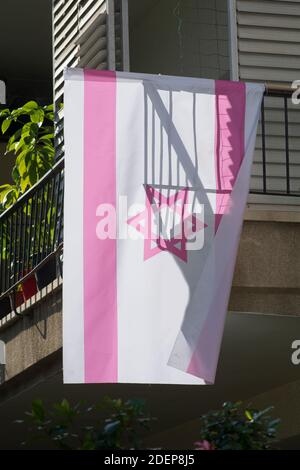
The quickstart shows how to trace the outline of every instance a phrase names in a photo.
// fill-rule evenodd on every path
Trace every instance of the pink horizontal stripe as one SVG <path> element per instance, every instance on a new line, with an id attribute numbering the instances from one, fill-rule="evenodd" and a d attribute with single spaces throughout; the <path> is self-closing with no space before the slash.
<path id="1" fill-rule="evenodd" d="M 85 363 L 85 383 L 97 383 L 101 382 L 112 383 L 117 382 L 117 316 L 116 293 L 116 240 L 99 240 L 96 236 L 96 208 L 102 203 L 116 205 L 116 76 L 115 72 L 87 70 L 84 73 L 84 216 L 84 341 Z"/>

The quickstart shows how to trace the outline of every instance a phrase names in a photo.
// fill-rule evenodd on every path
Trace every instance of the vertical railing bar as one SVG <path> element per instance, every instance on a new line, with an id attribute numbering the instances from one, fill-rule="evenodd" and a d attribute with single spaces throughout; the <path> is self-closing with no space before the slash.
<path id="1" fill-rule="evenodd" d="M 19 234 L 17 250 L 18 250 L 17 259 L 18 260 L 17 267 L 17 280 L 19 280 L 23 275 L 25 269 L 24 265 L 24 261 L 21 255 L 22 251 L 21 249 L 22 245 L 22 236 L 23 216 L 23 208 L 21 205 L 17 211 L 17 221 L 18 219 L 18 213 L 19 215 L 19 231 L 18 229 Z"/>
<path id="2" fill-rule="evenodd" d="M 284 105 L 285 125 L 285 140 L 286 160 L 286 186 L 287 194 L 291 193 L 290 192 L 290 172 L 289 151 L 289 131 L 288 110 L 288 105 L 287 96 L 285 96 L 284 99 Z"/>
<path id="3" fill-rule="evenodd" d="M 267 185 L 266 164 L 266 146 L 265 125 L 265 97 L 263 96 L 261 108 L 261 121 L 262 141 L 262 157 L 263 177 L 263 193 L 266 194 L 267 190 Z"/>
<path id="4" fill-rule="evenodd" d="M 44 221 L 43 225 L 44 229 L 43 237 L 42 250 L 41 254 L 42 258 L 41 258 L 42 260 L 45 254 L 45 250 L 47 234 L 46 228 L 47 230 L 47 216 L 49 200 L 49 186 L 50 182 L 48 181 L 46 185 L 45 194 L 44 193 L 45 199 L 44 217 Z"/>
<path id="5" fill-rule="evenodd" d="M 32 237 L 33 217 L 33 212 L 34 212 L 36 207 L 34 197 L 34 193 L 31 198 L 31 207 L 29 219 L 29 232 L 28 239 L 27 256 L 27 260 L 26 264 L 28 271 L 30 268 L 30 256 L 32 249 Z"/>
<path id="6" fill-rule="evenodd" d="M 16 278 L 18 270 L 17 253 L 17 240 L 18 220 L 18 209 L 12 213 L 13 233 L 12 244 L 13 242 L 13 258 L 10 264 L 11 268 L 11 274 L 10 276 L 11 282 L 13 285 L 16 281 Z"/>
<path id="7" fill-rule="evenodd" d="M 40 189 L 39 189 L 34 193 L 35 201 L 35 210 L 33 222 L 33 235 L 32 254 L 32 269 L 38 262 L 38 254 L 35 254 L 36 248 L 37 232 L 37 228 L 38 208 L 38 201 Z"/>
<path id="8" fill-rule="evenodd" d="M 46 255 L 47 255 L 51 252 L 50 248 L 51 244 L 51 231 L 53 212 L 54 193 L 55 185 L 55 175 L 53 179 L 52 177 L 51 199 L 50 206 L 49 226 L 48 238 L 47 243 L 47 248 Z"/>
<path id="9" fill-rule="evenodd" d="M 27 225 L 28 217 L 28 213 L 29 199 L 27 199 L 26 203 L 25 214 L 24 233 L 23 247 L 22 251 L 23 267 L 26 273 L 27 272 L 29 271 L 29 266 L 27 265 L 26 258 L 27 254 L 26 253 L 27 237 L 28 229 Z"/>
<path id="10" fill-rule="evenodd" d="M 38 241 L 38 245 L 37 254 L 38 252 L 37 258 L 37 262 L 40 262 L 41 258 L 41 252 L 40 254 L 41 246 L 42 227 L 42 218 L 43 214 L 44 202 L 45 186 L 42 187 L 41 196 L 41 203 L 39 215 L 39 220 Z"/>
<path id="11" fill-rule="evenodd" d="M 64 196 L 63 188 L 60 189 L 62 189 L 61 194 L 60 207 L 59 220 L 58 235 L 57 240 L 57 244 L 56 248 L 60 243 L 60 237 L 62 229 L 63 217 Z M 62 177 L 60 183 L 62 183 L 64 182 L 63 178 Z"/>
<path id="12" fill-rule="evenodd" d="M 56 238 L 56 232 L 58 216 L 58 212 L 59 196 L 60 183 L 61 173 L 59 173 L 58 176 L 58 181 L 56 197 L 55 206 L 55 215 L 54 230 L 52 246 L 52 250 L 53 252 L 56 244 L 56 242 L 55 244 Z"/>
<path id="13" fill-rule="evenodd" d="M 8 275 L 8 287 L 12 286 L 11 285 L 11 274 L 12 256 L 12 234 L 13 228 L 12 224 L 14 213 L 15 212 L 12 212 L 9 218 L 10 224 L 10 234 L 9 251 L 8 270 L 7 269 Z"/>

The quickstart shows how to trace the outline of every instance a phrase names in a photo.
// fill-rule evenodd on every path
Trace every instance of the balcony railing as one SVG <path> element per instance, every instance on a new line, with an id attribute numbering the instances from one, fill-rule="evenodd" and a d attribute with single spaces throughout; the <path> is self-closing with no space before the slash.
<path id="1" fill-rule="evenodd" d="M 1 214 L 0 219 L 0 319 L 10 308 L 14 310 L 39 289 L 44 286 L 43 279 L 49 270 L 55 273 L 53 277 L 60 271 L 60 260 L 59 255 L 63 239 L 63 177 L 64 161 L 61 160 L 33 187 L 26 193 L 11 207 Z"/>
<path id="2" fill-rule="evenodd" d="M 287 86 L 273 85 L 268 85 L 262 103 L 261 113 L 252 174 L 251 193 L 256 194 L 279 196 L 300 197 L 300 105 L 296 105 L 292 103 L 292 96 L 293 90 Z"/>
<path id="3" fill-rule="evenodd" d="M 38 183 L 25 194 L 10 208 L 0 215 L 0 319 L 6 315 L 11 309 L 17 312 L 17 307 L 45 284 L 40 280 L 40 276 L 52 266 L 53 277 L 61 272 L 61 251 L 63 240 L 63 204 L 64 162 L 63 157 L 49 173 L 44 176 Z M 296 130 L 300 127 L 300 110 L 290 118 L 290 104 L 291 92 L 287 90 L 268 90 L 263 101 L 257 145 L 254 162 L 254 177 L 258 175 L 257 187 L 251 193 L 271 195 L 300 196 L 300 187 L 297 189 L 300 178 L 296 179 L 293 172 L 297 162 L 300 168 L 300 150 L 296 151 L 300 141 Z M 281 168 L 278 177 L 274 171 L 274 167 Z M 291 139 L 299 139 L 296 143 Z M 271 97 L 271 103 L 267 102 Z M 278 130 L 280 135 L 275 134 Z"/>

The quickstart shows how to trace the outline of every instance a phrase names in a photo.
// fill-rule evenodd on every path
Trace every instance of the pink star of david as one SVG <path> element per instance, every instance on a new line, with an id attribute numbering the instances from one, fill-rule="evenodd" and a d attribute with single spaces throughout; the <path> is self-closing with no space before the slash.
<path id="1" fill-rule="evenodd" d="M 175 255 L 183 261 L 187 263 L 187 242 L 189 236 L 203 229 L 207 226 L 195 214 L 186 214 L 186 204 L 188 196 L 188 187 L 177 192 L 172 196 L 164 196 L 161 192 L 148 185 L 145 187 L 146 195 L 146 208 L 141 212 L 127 220 L 127 223 L 133 227 L 144 236 L 144 262 L 162 251 L 167 251 Z M 157 222 L 157 217 L 161 217 L 162 210 L 170 207 L 174 214 L 178 214 L 180 219 L 172 231 L 172 237 L 167 237 L 163 230 L 155 231 L 155 219 Z"/>

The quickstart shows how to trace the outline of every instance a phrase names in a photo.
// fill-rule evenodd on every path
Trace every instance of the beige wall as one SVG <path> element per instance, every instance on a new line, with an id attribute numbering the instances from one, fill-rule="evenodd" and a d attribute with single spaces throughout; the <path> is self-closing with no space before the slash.
<path id="1" fill-rule="evenodd" d="M 238 255 L 229 309 L 235 311 L 255 312 L 300 315 L 300 223 L 284 222 L 246 221 L 244 225 Z"/>
<path id="2" fill-rule="evenodd" d="M 5 370 L 5 380 L 9 380 L 34 364 L 61 348 L 62 344 L 62 324 L 61 320 L 62 304 L 61 288 L 59 286 L 55 291 L 51 292 L 30 309 L 27 312 L 22 318 L 14 318 L 10 320 L 0 328 L 0 339 L 3 340 L 6 346 L 6 358 L 7 362 Z"/>

